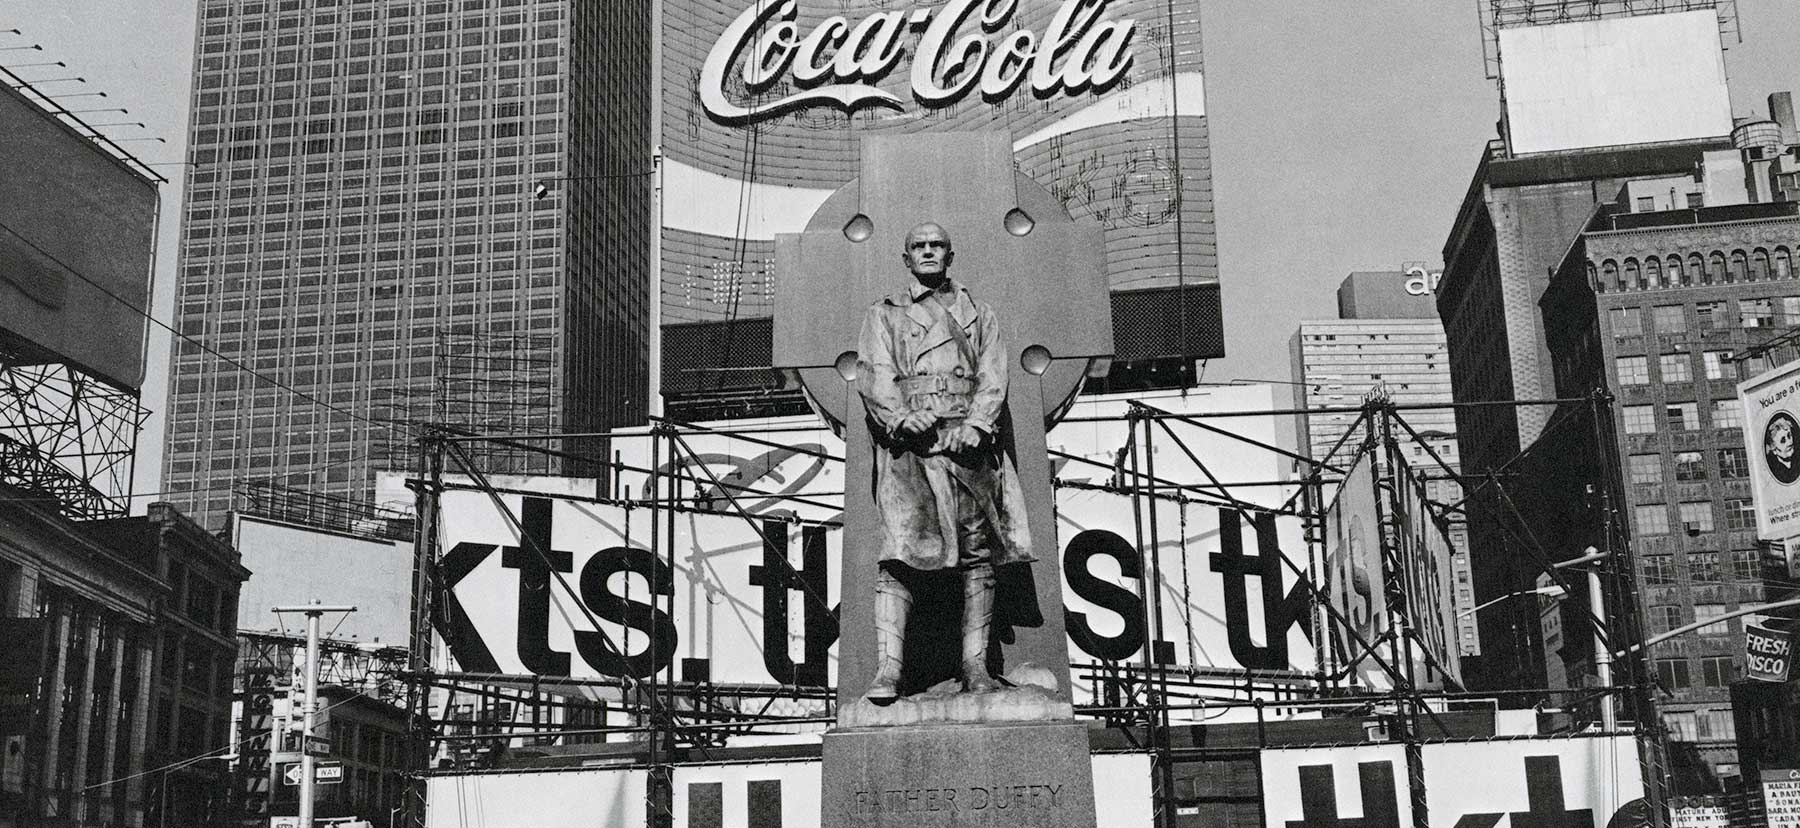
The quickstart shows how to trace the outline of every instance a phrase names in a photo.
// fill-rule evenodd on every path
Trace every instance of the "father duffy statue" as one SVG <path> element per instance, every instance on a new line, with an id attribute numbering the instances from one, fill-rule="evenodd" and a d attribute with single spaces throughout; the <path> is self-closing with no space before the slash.
<path id="1" fill-rule="evenodd" d="M 890 703 L 901 694 L 904 644 L 914 591 L 937 573 L 960 573 L 962 586 L 961 677 L 966 692 L 997 690 L 988 659 L 996 590 L 996 567 L 1033 561 L 1024 496 L 1005 438 L 1008 367 L 996 312 L 948 274 L 955 253 L 943 227 L 926 222 L 908 231 L 901 256 L 915 283 L 870 305 L 860 330 L 856 386 L 865 404 L 876 453 L 872 486 L 881 539 L 874 611 L 877 671 L 865 697 L 875 704 Z"/>

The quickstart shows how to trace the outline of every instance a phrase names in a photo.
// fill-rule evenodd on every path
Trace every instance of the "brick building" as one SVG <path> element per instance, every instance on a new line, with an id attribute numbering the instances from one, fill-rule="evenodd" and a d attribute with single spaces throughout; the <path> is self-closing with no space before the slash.
<path id="1" fill-rule="evenodd" d="M 1744 182 L 1766 180 L 1778 147 L 1758 143 L 1749 128 L 1738 128 L 1739 149 L 1710 153 L 1695 173 L 1629 183 L 1596 209 L 1557 267 L 1541 302 L 1559 397 L 1579 397 L 1600 388 L 1611 396 L 1612 444 L 1623 499 L 1613 509 L 1629 530 L 1644 635 L 1652 636 L 1763 600 L 1763 553 L 1756 535 L 1734 355 L 1800 324 L 1800 282 L 1795 279 L 1793 256 L 1800 250 L 1800 202 L 1761 200 Z M 1741 672 L 1741 620 L 1733 618 L 1657 645 L 1649 653 L 1657 682 L 1669 694 L 1660 705 L 1675 741 L 1689 743 L 1720 776 L 1734 775 L 1737 761 L 1727 688 Z"/>

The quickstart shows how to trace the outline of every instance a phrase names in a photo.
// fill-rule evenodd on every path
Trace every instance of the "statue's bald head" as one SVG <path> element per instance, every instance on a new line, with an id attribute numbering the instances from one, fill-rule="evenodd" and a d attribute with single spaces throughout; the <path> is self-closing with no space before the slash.
<path id="1" fill-rule="evenodd" d="M 905 237 L 902 258 L 909 271 L 923 284 L 935 288 L 940 285 L 947 276 L 953 257 L 950 238 L 942 226 L 934 222 L 925 222 L 912 227 Z"/>

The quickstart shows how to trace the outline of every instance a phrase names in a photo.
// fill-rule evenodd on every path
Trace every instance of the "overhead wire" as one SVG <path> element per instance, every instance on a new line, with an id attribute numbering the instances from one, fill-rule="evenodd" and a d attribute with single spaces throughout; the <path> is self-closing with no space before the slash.
<path id="1" fill-rule="evenodd" d="M 0 227 L 28 246 L 82 281 L 185 343 L 190 344 L 246 374 L 318 406 L 374 427 L 392 429 L 405 424 L 400 421 L 376 420 L 318 398 L 259 371 L 157 318 L 148 310 L 137 305 L 96 281 L 18 232 L 15 228 L 0 220 Z"/>

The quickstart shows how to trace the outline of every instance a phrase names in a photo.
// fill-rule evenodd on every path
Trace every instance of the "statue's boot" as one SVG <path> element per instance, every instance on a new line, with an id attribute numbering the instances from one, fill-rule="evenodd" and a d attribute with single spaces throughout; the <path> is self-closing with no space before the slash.
<path id="1" fill-rule="evenodd" d="M 984 564 L 968 568 L 963 574 L 964 597 L 962 635 L 962 668 L 965 690 L 969 692 L 986 692 L 998 689 L 999 685 L 989 671 L 987 665 L 996 584 L 992 565 Z"/>
<path id="2" fill-rule="evenodd" d="M 910 590 L 888 571 L 882 570 L 877 577 L 874 616 L 877 672 L 863 698 L 877 705 L 884 705 L 892 702 L 899 697 L 898 686 L 901 680 L 905 629 L 912 602 Z"/>

